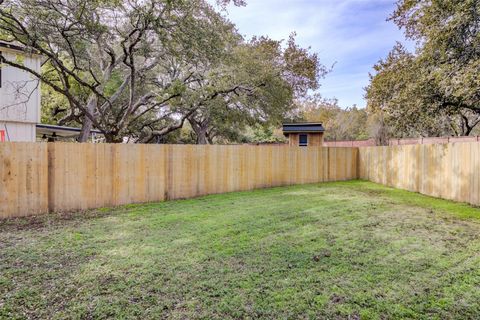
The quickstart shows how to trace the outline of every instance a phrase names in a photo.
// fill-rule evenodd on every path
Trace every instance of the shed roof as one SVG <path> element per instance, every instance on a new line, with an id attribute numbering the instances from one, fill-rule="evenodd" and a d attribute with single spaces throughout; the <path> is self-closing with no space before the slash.
<path id="1" fill-rule="evenodd" d="M 325 130 L 322 124 L 323 123 L 284 123 L 283 126 L 283 133 L 304 133 L 302 132 L 311 133 L 323 133 Z"/>

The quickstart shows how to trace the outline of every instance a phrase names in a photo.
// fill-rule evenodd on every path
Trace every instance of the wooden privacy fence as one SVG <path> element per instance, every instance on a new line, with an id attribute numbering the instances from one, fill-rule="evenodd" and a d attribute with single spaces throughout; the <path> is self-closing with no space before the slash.
<path id="1" fill-rule="evenodd" d="M 50 211 L 66 211 L 186 198 L 210 194 L 296 184 L 357 179 L 357 148 L 304 148 L 281 146 L 207 146 L 185 145 L 150 145 L 45 143 L 1 143 L 0 148 L 0 218 L 41 214 Z"/>
<path id="2" fill-rule="evenodd" d="M 31 215 L 44 213 L 48 211 L 48 161 L 47 144 L 19 143 L 0 143 L 0 218 L 27 215 Z"/>
<path id="3" fill-rule="evenodd" d="M 467 143 L 416 145 L 405 145 L 385 147 L 369 147 L 359 148 L 359 178 L 383 184 L 389 186 L 408 190 L 436 197 L 474 204 L 480 204 L 480 192 L 479 188 L 480 176 L 480 143 L 469 142 Z"/>

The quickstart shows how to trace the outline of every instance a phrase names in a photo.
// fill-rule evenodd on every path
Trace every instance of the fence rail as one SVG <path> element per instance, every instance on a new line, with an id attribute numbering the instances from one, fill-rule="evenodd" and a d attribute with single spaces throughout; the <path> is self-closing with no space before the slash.
<path id="1" fill-rule="evenodd" d="M 437 137 L 415 138 L 389 139 L 388 144 L 389 146 L 404 145 L 429 144 L 443 144 L 463 142 L 480 142 L 480 136 L 457 136 L 453 137 Z M 329 147 L 368 147 L 377 145 L 375 139 L 370 139 L 366 140 L 360 140 L 338 141 L 325 141 L 322 146 Z"/>
<path id="2" fill-rule="evenodd" d="M 357 148 L 330 148 L 314 147 L 304 148 L 281 146 L 207 146 L 185 145 L 150 145 L 45 143 L 1 143 L 0 148 L 0 218 L 34 215 L 52 211 L 56 212 L 114 206 L 132 203 L 141 203 L 193 197 L 209 194 L 297 184 L 356 179 L 357 175 Z"/>
<path id="3" fill-rule="evenodd" d="M 370 139 L 366 140 L 360 140 L 340 141 L 324 141 L 323 146 L 328 147 L 361 147 L 376 146 L 376 141 L 373 139 Z"/>
<path id="4" fill-rule="evenodd" d="M 480 142 L 480 136 L 456 136 L 454 137 L 436 137 L 418 138 L 414 138 L 408 139 L 410 138 L 400 139 L 389 139 L 389 146 L 402 145 L 426 144 L 443 144 L 463 142 Z"/>

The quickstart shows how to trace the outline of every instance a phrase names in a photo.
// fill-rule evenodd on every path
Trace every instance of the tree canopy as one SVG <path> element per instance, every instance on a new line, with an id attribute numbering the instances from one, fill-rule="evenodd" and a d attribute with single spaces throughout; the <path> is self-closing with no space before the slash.
<path id="1" fill-rule="evenodd" d="M 137 142 L 152 142 L 159 141 L 188 122 L 193 130 L 198 143 L 212 142 L 217 137 L 229 137 L 235 141 L 235 134 L 247 125 L 278 123 L 293 107 L 295 100 L 307 94 L 308 90 L 317 88 L 319 79 L 326 71 L 315 55 L 297 45 L 293 36 L 285 43 L 261 37 L 246 41 L 237 32 L 234 25 L 205 0 L 183 0 L 179 1 L 161 0 L 124 1 L 110 0 L 93 1 L 83 0 L 0 0 L 0 41 L 15 42 L 45 57 L 42 73 L 38 74 L 15 61 L 3 61 L 8 65 L 33 73 L 47 86 L 44 90 L 44 119 L 60 124 L 79 126 L 83 129 L 79 141 L 85 141 L 93 128 L 100 130 L 109 142 L 120 142 L 126 137 Z M 237 5 L 245 5 L 243 0 L 230 1 L 223 0 L 217 2 L 224 6 L 231 2 Z"/>
<path id="2" fill-rule="evenodd" d="M 291 112 L 297 108 L 297 102 L 307 96 L 309 90 L 314 90 L 318 88 L 318 79 L 324 76 L 327 71 L 320 63 L 316 54 L 312 54 L 297 45 L 293 33 L 283 48 L 282 41 L 277 41 L 264 37 L 255 38 L 248 42 L 240 44 L 233 50 L 231 58 L 223 64 L 225 73 L 232 75 L 231 81 L 238 85 L 243 94 L 232 95 L 227 99 L 220 97 L 206 102 L 191 115 L 188 119 L 196 136 L 197 143 L 212 143 L 216 140 L 241 141 L 246 127 L 255 127 L 259 125 L 267 127 L 278 125 Z"/>
<path id="3" fill-rule="evenodd" d="M 365 109 L 361 109 L 356 106 L 345 108 L 341 108 L 336 99 L 326 99 L 316 96 L 314 98 L 309 100 L 303 104 L 302 109 L 301 116 L 303 120 L 311 122 L 320 122 L 326 127 L 325 139 L 329 141 L 350 140 L 360 140 L 367 139 L 370 134 L 370 127 L 368 121 L 368 115 Z"/>
<path id="4" fill-rule="evenodd" d="M 413 136 L 470 135 L 480 122 L 480 47 L 480 19 L 478 14 L 480 10 L 480 2 L 475 0 L 457 1 L 453 0 L 441 1 L 413 0 L 402 0 L 397 3 L 397 8 L 390 19 L 403 29 L 407 38 L 415 42 L 416 48 L 415 53 L 409 53 L 402 44 L 397 44 L 385 59 L 378 62 L 374 68 L 375 73 L 371 75 L 370 85 L 366 89 L 366 96 L 369 110 L 376 113 L 381 113 L 391 130 L 391 134 L 398 137 Z"/>

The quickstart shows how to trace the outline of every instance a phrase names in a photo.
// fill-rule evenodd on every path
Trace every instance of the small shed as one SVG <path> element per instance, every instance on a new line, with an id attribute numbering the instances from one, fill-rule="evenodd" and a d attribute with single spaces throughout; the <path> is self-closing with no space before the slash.
<path id="1" fill-rule="evenodd" d="M 283 132 L 285 136 L 289 139 L 289 146 L 298 146 L 302 147 L 313 146 L 323 146 L 325 129 L 321 123 L 284 123 L 283 126 Z"/>

